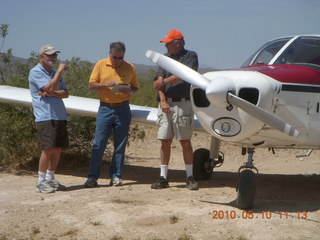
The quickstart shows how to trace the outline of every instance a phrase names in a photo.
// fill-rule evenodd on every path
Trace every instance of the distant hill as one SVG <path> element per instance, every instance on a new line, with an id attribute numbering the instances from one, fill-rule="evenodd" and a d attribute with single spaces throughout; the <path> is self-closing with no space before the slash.
<path id="1" fill-rule="evenodd" d="M 149 78 L 152 70 L 156 71 L 156 66 L 140 64 L 134 64 L 136 68 L 137 74 L 139 78 Z"/>
<path id="2" fill-rule="evenodd" d="M 22 64 L 26 64 L 27 63 L 27 59 L 14 56 L 11 57 L 13 63 L 14 62 L 18 62 Z M 3 65 L 2 58 L 0 58 L 0 66 L 2 66 Z"/>
<path id="3" fill-rule="evenodd" d="M 150 70 L 155 70 L 156 72 L 157 67 L 155 66 L 139 64 L 135 64 L 135 65 L 137 72 L 138 76 L 142 78 L 146 78 L 150 76 Z M 200 66 L 198 70 L 198 72 L 203 74 L 204 73 L 211 71 L 216 71 L 217 69 L 212 68 L 205 66 Z"/>
<path id="4" fill-rule="evenodd" d="M 156 66 L 140 64 L 134 64 L 136 68 L 138 77 L 141 78 L 149 78 L 152 70 L 156 71 Z M 22 64 L 26 64 L 27 63 L 27 59 L 14 56 L 12 56 L 12 62 L 18 62 Z M 205 66 L 203 68 L 201 65 L 198 71 L 201 73 L 204 73 L 210 71 L 214 71 L 218 69 L 216 69 Z M 0 68 L 3 64 L 2 59 L 0 59 Z"/>

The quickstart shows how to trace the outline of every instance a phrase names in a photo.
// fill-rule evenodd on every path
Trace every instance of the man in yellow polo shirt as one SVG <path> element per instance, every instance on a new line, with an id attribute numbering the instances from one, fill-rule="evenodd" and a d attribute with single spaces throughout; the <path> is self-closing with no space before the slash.
<path id="1" fill-rule="evenodd" d="M 123 184 L 121 179 L 125 150 L 128 139 L 128 132 L 131 119 L 131 113 L 129 105 L 129 100 L 134 93 L 138 90 L 138 85 L 136 77 L 136 71 L 133 64 L 124 61 L 125 49 L 125 45 L 121 42 L 115 42 L 110 44 L 109 57 L 101 60 L 96 63 L 89 79 L 89 89 L 98 91 L 99 94 L 100 104 L 96 120 L 96 130 L 93 144 L 90 164 L 88 178 L 84 185 L 86 188 L 92 188 L 98 186 L 97 181 L 100 175 L 100 171 L 102 163 L 102 159 L 108 139 L 112 132 L 114 136 L 114 151 L 109 169 L 109 175 L 111 179 L 110 186 L 120 186 Z"/>

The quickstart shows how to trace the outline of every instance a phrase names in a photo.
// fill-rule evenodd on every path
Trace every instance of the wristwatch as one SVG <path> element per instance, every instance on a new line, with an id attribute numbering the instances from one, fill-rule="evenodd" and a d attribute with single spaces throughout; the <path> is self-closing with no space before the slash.
<path id="1" fill-rule="evenodd" d="M 165 79 L 162 79 L 162 85 L 165 86 L 166 84 Z"/>

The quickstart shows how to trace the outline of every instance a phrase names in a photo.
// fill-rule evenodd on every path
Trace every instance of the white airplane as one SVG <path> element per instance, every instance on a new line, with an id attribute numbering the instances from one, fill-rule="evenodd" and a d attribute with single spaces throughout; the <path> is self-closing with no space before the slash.
<path id="1" fill-rule="evenodd" d="M 202 75 L 187 67 L 161 54 L 149 50 L 146 54 L 153 62 L 188 82 L 192 84 L 191 93 L 191 101 L 196 116 L 195 123 L 197 129 L 203 129 L 212 135 L 211 139 L 210 150 L 202 148 L 198 149 L 194 152 L 194 177 L 199 180 L 209 179 L 214 168 L 223 165 L 224 156 L 220 149 L 221 140 L 242 147 L 243 156 L 248 152 L 248 160 L 239 170 L 238 196 L 236 202 L 239 208 L 244 209 L 253 208 L 256 175 L 257 169 L 253 164 L 253 158 L 254 148 L 262 147 L 275 148 L 287 148 L 320 149 L 320 35 L 309 35 L 280 38 L 269 42 L 260 49 L 239 69 L 209 72 Z M 68 113 L 87 116 L 96 116 L 100 100 L 73 96 L 69 96 L 64 102 Z M 28 89 L 0 85 L 0 102 L 21 105 L 32 106 L 32 100 Z M 133 121 L 155 124 L 157 117 L 157 108 L 130 105 Z"/>
<path id="2" fill-rule="evenodd" d="M 239 170 L 238 195 L 236 201 L 237 206 L 242 209 L 252 208 L 255 194 L 255 182 L 257 169 L 253 164 L 253 158 L 254 148 L 265 147 L 272 149 L 279 148 L 291 148 L 310 149 L 309 155 L 313 149 L 320 149 L 320 35 L 302 35 L 281 38 L 270 41 L 263 46 L 247 60 L 245 64 L 239 69 L 209 72 L 202 75 L 182 64 L 157 52 L 147 51 L 146 56 L 158 65 L 192 85 L 191 92 L 191 100 L 195 115 L 205 130 L 212 135 L 210 150 L 201 148 L 194 151 L 194 174 L 197 179 L 207 179 L 211 176 L 213 168 L 221 165 L 225 157 L 219 151 L 221 141 L 241 146 L 243 155 L 248 154 L 248 160 Z"/>

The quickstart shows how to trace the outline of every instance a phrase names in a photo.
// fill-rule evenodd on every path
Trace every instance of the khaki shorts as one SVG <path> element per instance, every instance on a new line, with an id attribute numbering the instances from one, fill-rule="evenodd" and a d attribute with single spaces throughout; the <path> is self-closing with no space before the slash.
<path id="1" fill-rule="evenodd" d="M 168 102 L 170 109 L 171 113 L 167 114 L 162 112 L 161 108 L 159 103 L 157 125 L 159 126 L 157 139 L 163 140 L 167 139 L 171 139 L 175 136 L 177 140 L 191 140 L 194 124 L 194 115 L 192 107 L 190 100 L 189 101 L 175 102 Z"/>

